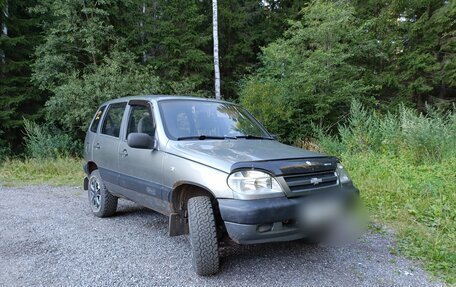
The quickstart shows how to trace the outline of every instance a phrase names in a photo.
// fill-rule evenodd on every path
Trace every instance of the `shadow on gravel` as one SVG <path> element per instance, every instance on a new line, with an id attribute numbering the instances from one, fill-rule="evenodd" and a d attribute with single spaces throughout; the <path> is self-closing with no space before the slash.
<path id="1" fill-rule="evenodd" d="M 325 248 L 323 248 L 318 244 L 309 244 L 302 240 L 296 240 L 298 241 L 256 244 L 252 245 L 234 245 L 221 248 L 220 252 L 222 267 L 224 270 L 231 265 L 231 263 L 237 262 L 238 265 L 241 262 L 256 261 L 260 259 L 262 260 L 266 258 L 276 260 L 285 259 L 291 256 L 294 256 L 298 254 L 302 256 L 321 255 L 325 253 Z"/>
<path id="2" fill-rule="evenodd" d="M 158 213 L 146 208 L 139 206 L 119 206 L 114 216 L 112 217 L 131 217 L 142 216 L 159 215 Z"/>

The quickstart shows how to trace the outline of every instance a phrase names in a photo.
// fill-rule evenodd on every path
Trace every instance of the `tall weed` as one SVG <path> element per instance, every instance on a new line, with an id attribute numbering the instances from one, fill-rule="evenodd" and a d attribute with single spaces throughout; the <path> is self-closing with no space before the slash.
<path id="1" fill-rule="evenodd" d="M 43 125 L 41 126 L 34 122 L 24 119 L 26 153 L 29 157 L 41 159 L 54 158 L 73 156 L 81 156 L 82 144 L 78 141 L 72 139 L 69 135 L 54 127 L 47 125 Z"/>
<path id="2" fill-rule="evenodd" d="M 426 116 L 422 114 L 416 115 L 416 113 L 410 109 L 402 108 L 400 114 L 402 143 L 401 147 L 404 154 L 410 154 L 416 163 L 430 162 L 439 162 L 445 157 L 449 157 L 455 154 L 456 140 L 456 126 L 454 120 L 454 113 L 442 113 L 432 108 L 428 108 L 428 112 Z"/>
<path id="3" fill-rule="evenodd" d="M 315 135 L 322 151 L 339 154 L 345 153 L 354 154 L 366 152 L 372 152 L 403 157 L 416 164 L 440 162 L 447 157 L 456 156 L 456 112 L 452 111 L 444 113 L 428 106 L 426 115 L 418 113 L 410 108 L 402 107 L 395 113 L 380 114 L 366 109 L 358 102 L 354 101 L 351 106 L 350 116 L 347 123 L 339 125 L 337 136 L 330 136 L 322 129 L 314 126 Z"/>

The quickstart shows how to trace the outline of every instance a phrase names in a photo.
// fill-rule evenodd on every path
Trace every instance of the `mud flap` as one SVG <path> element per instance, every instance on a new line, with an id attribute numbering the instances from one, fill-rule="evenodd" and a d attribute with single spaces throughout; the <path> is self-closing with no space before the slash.
<path id="1" fill-rule="evenodd" d="M 171 213 L 169 217 L 169 236 L 177 236 L 187 234 L 189 233 L 188 220 L 177 213 Z"/>

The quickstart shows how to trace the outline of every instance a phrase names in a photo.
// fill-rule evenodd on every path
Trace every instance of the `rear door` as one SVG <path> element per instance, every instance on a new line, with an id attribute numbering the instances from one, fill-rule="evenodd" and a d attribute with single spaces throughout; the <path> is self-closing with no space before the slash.
<path id="1" fill-rule="evenodd" d="M 163 174 L 162 168 L 163 164 L 163 152 L 157 149 L 142 149 L 129 147 L 127 143 L 128 134 L 133 133 L 146 133 L 157 140 L 155 125 L 152 106 L 149 101 L 135 100 L 129 102 L 127 110 L 128 114 L 126 128 L 119 145 L 119 167 L 120 173 L 119 184 L 122 188 L 124 195 L 128 198 L 142 205 L 164 213 L 168 210 L 167 204 L 163 199 L 163 182 L 162 178 Z"/>
<path id="2" fill-rule="evenodd" d="M 113 103 L 108 106 L 104 116 L 102 124 L 96 137 L 93 146 L 93 158 L 98 167 L 101 176 L 107 188 L 114 193 L 118 193 L 118 185 L 119 167 L 118 163 L 119 153 L 119 139 L 122 127 L 122 121 L 127 103 L 122 101 L 121 103 Z"/>

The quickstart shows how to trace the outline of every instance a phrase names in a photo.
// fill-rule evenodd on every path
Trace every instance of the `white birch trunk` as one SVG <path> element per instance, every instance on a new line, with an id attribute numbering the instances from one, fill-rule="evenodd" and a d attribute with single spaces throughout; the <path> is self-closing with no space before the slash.
<path id="1" fill-rule="evenodd" d="M 214 65 L 215 87 L 215 98 L 218 100 L 222 99 L 221 98 L 220 87 L 220 76 L 219 59 L 218 38 L 218 19 L 217 4 L 217 0 L 212 0 L 213 12 L 213 41 L 214 61 Z"/>
<path id="2" fill-rule="evenodd" d="M 7 37 L 8 35 L 8 28 L 6 22 L 6 20 L 9 16 L 8 5 L 8 1 L 6 0 L 3 9 L 4 10 L 0 12 L 4 14 L 3 15 L 2 19 L 6 19 L 1 23 L 1 28 L 2 32 L 1 37 Z M 0 61 L 3 63 L 5 63 L 6 59 L 5 51 L 4 51 L 0 49 Z"/>
<path id="3" fill-rule="evenodd" d="M 145 36 L 144 25 L 143 21 L 140 21 L 141 32 L 140 34 L 141 40 L 141 44 L 144 45 L 145 40 Z M 143 55 L 142 59 L 143 63 L 146 63 L 147 61 L 147 55 L 146 51 L 143 51 Z M 142 8 L 142 14 L 145 15 L 146 13 L 146 5 L 143 1 Z"/>

